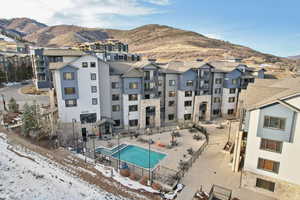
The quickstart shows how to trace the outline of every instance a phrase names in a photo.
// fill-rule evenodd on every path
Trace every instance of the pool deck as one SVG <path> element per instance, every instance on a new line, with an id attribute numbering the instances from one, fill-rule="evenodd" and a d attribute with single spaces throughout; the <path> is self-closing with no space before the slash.
<path id="1" fill-rule="evenodd" d="M 154 151 L 166 154 L 166 157 L 157 164 L 174 170 L 178 170 L 178 164 L 180 160 L 184 160 L 190 158 L 186 150 L 193 147 L 193 150 L 197 150 L 204 144 L 205 140 L 201 140 L 197 141 L 192 138 L 195 133 L 191 133 L 185 129 L 180 131 L 181 136 L 174 139 L 178 142 L 178 146 L 169 149 L 165 147 L 161 147 L 156 144 L 151 144 L 151 150 Z M 171 132 L 165 132 L 163 133 L 150 135 L 150 137 L 155 143 L 159 142 L 160 144 L 164 144 L 166 145 L 170 143 L 171 139 Z M 127 137 L 120 139 L 120 144 L 124 143 L 126 144 L 130 144 L 142 147 L 148 150 L 149 146 L 147 143 L 141 143 L 135 138 L 132 139 Z M 103 141 L 95 139 L 95 144 L 96 148 L 99 147 L 107 147 L 108 141 Z M 111 142 L 115 147 L 118 143 L 117 138 L 113 138 L 115 139 L 109 140 L 110 144 Z M 86 145 L 92 149 L 93 143 L 91 139 Z M 141 137 L 145 139 L 149 139 L 149 136 L 144 135 L 139 137 Z M 183 156 L 186 155 L 186 158 Z"/>

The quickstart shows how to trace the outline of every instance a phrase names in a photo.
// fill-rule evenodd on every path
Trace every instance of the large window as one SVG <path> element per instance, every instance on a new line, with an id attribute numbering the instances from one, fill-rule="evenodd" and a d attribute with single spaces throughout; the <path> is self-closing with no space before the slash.
<path id="1" fill-rule="evenodd" d="M 91 73 L 91 80 L 96 80 L 96 73 Z"/>
<path id="2" fill-rule="evenodd" d="M 186 83 L 186 86 L 193 86 L 193 81 L 192 80 L 188 80 Z"/>
<path id="3" fill-rule="evenodd" d="M 65 106 L 68 107 L 76 107 L 77 105 L 77 100 L 75 99 L 69 99 L 65 100 Z"/>
<path id="4" fill-rule="evenodd" d="M 92 98 L 92 105 L 97 105 L 98 103 L 98 99 L 96 98 Z"/>
<path id="5" fill-rule="evenodd" d="M 185 107 L 191 107 L 192 105 L 192 101 L 185 101 L 184 104 Z"/>
<path id="6" fill-rule="evenodd" d="M 112 89 L 117 89 L 121 86 L 119 86 L 119 82 L 113 82 L 111 83 Z"/>
<path id="7" fill-rule="evenodd" d="M 185 91 L 185 97 L 192 97 L 192 91 Z"/>
<path id="8" fill-rule="evenodd" d="M 71 95 L 75 94 L 75 88 L 73 87 L 66 87 L 68 88 L 64 88 L 64 91 L 65 95 Z"/>
<path id="9" fill-rule="evenodd" d="M 220 103 L 221 102 L 221 98 L 219 97 L 214 97 L 214 101 L 213 99 L 214 103 Z"/>
<path id="10" fill-rule="evenodd" d="M 230 88 L 229 93 L 231 94 L 235 94 L 236 90 L 236 88 Z"/>
<path id="11" fill-rule="evenodd" d="M 134 120 L 129 120 L 129 126 L 134 127 L 138 125 L 138 120 L 136 119 Z"/>
<path id="12" fill-rule="evenodd" d="M 121 98 L 119 98 L 119 94 L 112 94 L 112 101 L 117 101 Z"/>
<path id="13" fill-rule="evenodd" d="M 281 141 L 277 141 L 266 139 L 261 138 L 263 139 L 261 139 L 260 148 L 261 150 L 272 151 L 272 152 L 281 153 L 282 149 L 282 143 Z"/>
<path id="14" fill-rule="evenodd" d="M 171 107 L 175 105 L 175 101 L 169 101 L 168 104 L 169 107 Z"/>
<path id="15" fill-rule="evenodd" d="M 169 114 L 168 116 L 168 120 L 173 121 L 175 119 L 175 115 L 173 114 Z"/>
<path id="16" fill-rule="evenodd" d="M 138 99 L 138 95 L 136 94 L 129 94 L 128 97 L 129 101 L 137 101 Z"/>
<path id="17" fill-rule="evenodd" d="M 74 72 L 64 72 L 63 75 L 64 80 L 74 80 Z"/>
<path id="18" fill-rule="evenodd" d="M 238 83 L 238 79 L 232 79 L 232 83 L 233 85 L 237 85 Z"/>
<path id="19" fill-rule="evenodd" d="M 176 85 L 176 81 L 174 80 L 169 80 L 169 86 L 175 86 Z"/>
<path id="20" fill-rule="evenodd" d="M 215 88 L 214 93 L 217 94 L 221 94 L 221 88 Z"/>
<path id="21" fill-rule="evenodd" d="M 120 105 L 112 105 L 112 111 L 115 112 L 119 112 L 120 110 Z"/>
<path id="22" fill-rule="evenodd" d="M 184 120 L 191 120 L 191 114 L 184 114 Z"/>
<path id="23" fill-rule="evenodd" d="M 229 103 L 234 103 L 235 101 L 235 97 L 229 97 L 228 100 Z"/>
<path id="24" fill-rule="evenodd" d="M 169 91 L 169 97 L 175 97 L 176 96 L 176 92 L 174 91 Z"/>
<path id="25" fill-rule="evenodd" d="M 93 113 L 89 114 L 80 114 L 80 119 L 81 123 L 95 123 L 97 121 L 97 117 L 96 113 Z"/>
<path id="26" fill-rule="evenodd" d="M 133 82 L 129 83 L 129 88 L 132 89 L 138 89 L 138 82 Z"/>
<path id="27" fill-rule="evenodd" d="M 92 93 L 96 93 L 97 91 L 97 86 L 91 86 L 91 91 Z"/>
<path id="28" fill-rule="evenodd" d="M 285 119 L 283 118 L 273 117 L 269 116 L 265 116 L 264 119 L 264 128 L 268 128 L 275 129 L 284 130 L 285 128 Z"/>
<path id="29" fill-rule="evenodd" d="M 88 62 L 82 62 L 82 66 L 83 68 L 87 68 L 88 66 Z"/>
<path id="30" fill-rule="evenodd" d="M 90 66 L 94 68 L 96 67 L 96 63 L 94 62 L 90 62 Z"/>
<path id="31" fill-rule="evenodd" d="M 215 84 L 221 84 L 222 82 L 222 78 L 216 78 L 215 80 Z"/>
<path id="32" fill-rule="evenodd" d="M 227 112 L 228 115 L 233 115 L 234 113 L 234 109 L 228 109 Z"/>
<path id="33" fill-rule="evenodd" d="M 257 187 L 268 190 L 269 191 L 274 192 L 275 188 L 275 183 L 273 182 L 258 178 L 256 180 L 256 187 Z"/>
<path id="34" fill-rule="evenodd" d="M 138 105 L 130 105 L 129 108 L 129 112 L 133 112 L 138 111 Z"/>
<path id="35" fill-rule="evenodd" d="M 119 120 L 114 120 L 115 124 L 113 126 L 117 127 L 121 125 L 121 121 Z"/>
<path id="36" fill-rule="evenodd" d="M 150 80 L 150 71 L 145 71 L 144 74 L 145 80 Z"/>
<path id="37" fill-rule="evenodd" d="M 271 172 L 278 173 L 279 171 L 279 167 L 280 163 L 275 161 L 265 159 L 261 158 L 258 159 L 258 164 L 257 168 L 260 169 Z"/>

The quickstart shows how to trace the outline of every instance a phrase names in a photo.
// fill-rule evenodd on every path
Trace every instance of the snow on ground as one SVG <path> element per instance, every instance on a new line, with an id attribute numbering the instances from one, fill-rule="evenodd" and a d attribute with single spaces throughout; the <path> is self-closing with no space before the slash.
<path id="1" fill-rule="evenodd" d="M 33 152 L 27 152 L 13 149 L 16 153 L 10 150 L 12 147 L 7 143 L 5 135 L 0 133 L 0 200 L 32 200 L 36 199 L 51 200 L 66 200 L 70 199 L 75 200 L 121 200 L 121 198 L 99 189 L 94 186 L 82 181 L 78 178 L 71 176 L 57 164 L 38 154 Z"/>

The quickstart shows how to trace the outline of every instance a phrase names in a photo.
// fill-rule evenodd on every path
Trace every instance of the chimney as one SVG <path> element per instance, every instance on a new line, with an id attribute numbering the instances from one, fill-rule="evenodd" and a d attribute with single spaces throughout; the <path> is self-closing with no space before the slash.
<path id="1" fill-rule="evenodd" d="M 204 60 L 201 58 L 196 59 L 197 62 L 202 62 Z"/>

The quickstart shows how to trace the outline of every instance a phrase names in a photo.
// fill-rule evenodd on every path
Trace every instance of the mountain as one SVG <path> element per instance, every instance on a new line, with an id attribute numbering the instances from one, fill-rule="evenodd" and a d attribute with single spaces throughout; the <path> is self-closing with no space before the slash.
<path id="1" fill-rule="evenodd" d="M 14 18 L 10 19 L 0 19 L 0 26 L 5 29 L 17 32 L 21 35 L 23 36 L 37 31 L 42 28 L 46 27 L 48 26 L 44 24 L 32 19 L 26 18 Z"/>
<path id="2" fill-rule="evenodd" d="M 288 59 L 296 60 L 300 60 L 300 55 L 295 55 L 297 56 L 289 56 Z"/>

